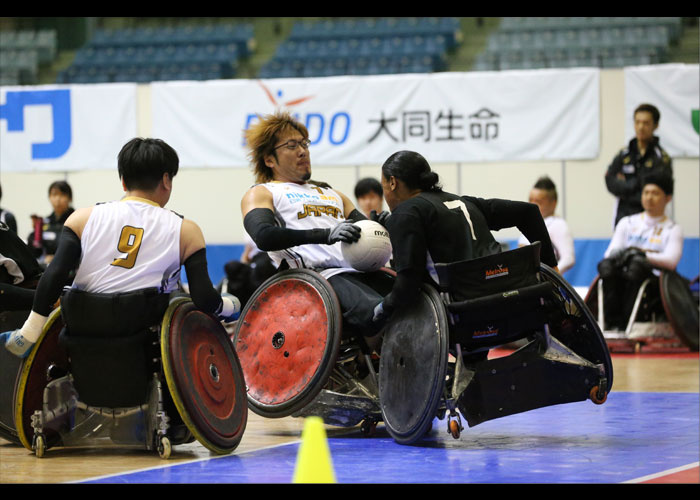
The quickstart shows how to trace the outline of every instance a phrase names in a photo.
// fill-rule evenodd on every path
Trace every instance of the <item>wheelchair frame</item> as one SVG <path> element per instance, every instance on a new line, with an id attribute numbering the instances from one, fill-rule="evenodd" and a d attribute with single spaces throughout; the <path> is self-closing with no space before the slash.
<path id="1" fill-rule="evenodd" d="M 161 344 L 161 358 L 157 359 L 148 385 L 147 396 L 143 403 L 136 406 L 117 408 L 89 405 L 81 401 L 73 382 L 67 351 L 59 345 L 58 338 L 64 325 L 59 307 L 51 313 L 42 333 L 29 356 L 22 365 L 15 397 L 15 422 L 20 443 L 40 458 L 44 456 L 47 449 L 56 446 L 92 445 L 138 447 L 151 451 L 156 450 L 162 459 L 170 458 L 173 445 L 192 442 L 196 439 L 212 452 L 219 454 L 231 453 L 240 442 L 247 420 L 247 408 L 231 417 L 237 432 L 232 435 L 218 435 L 220 422 L 214 420 L 207 426 L 192 418 L 193 403 L 176 379 L 179 367 L 173 365 L 172 356 L 163 344 L 172 332 L 174 317 L 187 317 L 193 313 L 210 317 L 196 310 L 188 297 L 177 297 L 171 300 L 161 324 L 152 326 L 149 330 Z M 220 341 L 232 354 L 231 366 L 237 379 L 229 390 L 243 392 L 242 372 L 236 373 L 237 359 L 225 331 L 218 321 L 210 318 L 210 325 L 219 325 L 221 329 L 219 333 L 211 332 L 207 338 L 213 345 Z M 175 427 L 165 408 L 165 391 L 171 395 L 173 405 L 181 420 Z M 119 424 L 125 422 L 134 424 L 127 428 Z"/>

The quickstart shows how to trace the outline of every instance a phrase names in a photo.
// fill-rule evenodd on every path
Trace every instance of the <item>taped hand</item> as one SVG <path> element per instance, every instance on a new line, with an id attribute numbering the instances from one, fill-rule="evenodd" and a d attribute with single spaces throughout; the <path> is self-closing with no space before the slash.
<path id="1" fill-rule="evenodd" d="M 21 333 L 19 329 L 6 332 L 0 334 L 0 343 L 4 344 L 5 348 L 13 354 L 21 358 L 26 358 L 30 353 L 34 343 L 25 338 Z"/>
<path id="2" fill-rule="evenodd" d="M 241 310 L 241 304 L 239 299 L 230 293 L 224 293 L 221 295 L 222 299 L 222 307 L 221 311 L 218 315 L 219 319 L 227 323 L 233 322 L 239 318 Z"/>

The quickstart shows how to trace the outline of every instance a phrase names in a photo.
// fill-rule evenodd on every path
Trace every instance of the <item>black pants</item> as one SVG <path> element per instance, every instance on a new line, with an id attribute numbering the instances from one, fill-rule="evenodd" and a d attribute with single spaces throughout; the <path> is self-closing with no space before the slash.
<path id="1" fill-rule="evenodd" d="M 383 324 L 373 323 L 374 309 L 384 298 L 388 291 L 384 289 L 383 276 L 372 273 L 341 273 L 328 279 L 336 294 L 340 303 L 345 326 L 349 328 L 344 329 L 344 337 L 360 334 L 366 337 L 371 337 L 379 333 Z"/>
<path id="2" fill-rule="evenodd" d="M 629 322 L 640 287 L 646 279 L 651 279 L 645 290 L 645 295 L 643 301 L 643 309 L 638 310 L 637 319 L 646 322 L 651 313 L 657 309 L 660 302 L 658 277 L 652 271 L 651 267 L 641 262 L 633 262 L 623 266 L 610 263 L 604 260 L 603 263 L 608 265 L 599 266 L 600 276 L 603 280 L 603 293 L 606 328 L 624 330 Z"/>
<path id="3" fill-rule="evenodd" d="M 0 283 L 0 312 L 7 311 L 19 311 L 17 310 L 31 311 L 35 293 L 35 289 L 24 288 L 4 283 Z"/>

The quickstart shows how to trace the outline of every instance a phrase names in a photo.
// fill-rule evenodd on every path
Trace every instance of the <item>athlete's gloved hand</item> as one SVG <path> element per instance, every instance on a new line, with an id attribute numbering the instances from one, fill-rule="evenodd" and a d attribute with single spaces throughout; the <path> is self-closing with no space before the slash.
<path id="1" fill-rule="evenodd" d="M 25 338 L 21 333 L 19 329 L 12 331 L 8 331 L 0 334 L 0 343 L 4 344 L 5 348 L 13 354 L 21 358 L 26 358 L 30 353 L 34 343 Z"/>
<path id="2" fill-rule="evenodd" d="M 391 214 L 387 211 L 382 211 L 378 214 L 376 210 L 372 210 L 370 213 L 370 220 L 377 222 L 383 226 L 386 227 L 386 223 Z"/>
<path id="3" fill-rule="evenodd" d="M 390 314 L 386 311 L 385 311 L 384 307 L 383 302 L 381 302 L 375 306 L 374 311 L 373 322 L 376 323 L 384 321 L 388 318 Z"/>
<path id="4" fill-rule="evenodd" d="M 241 304 L 239 299 L 233 295 L 229 293 L 224 293 L 220 296 L 222 297 L 222 310 L 218 313 L 218 317 L 223 321 L 227 323 L 232 322 L 238 319 L 240 315 L 241 309 Z"/>
<path id="5" fill-rule="evenodd" d="M 353 243 L 360 239 L 361 229 L 350 221 L 347 220 L 340 223 L 330 231 L 328 238 L 328 244 L 333 244 L 339 242 L 344 242 Z"/>

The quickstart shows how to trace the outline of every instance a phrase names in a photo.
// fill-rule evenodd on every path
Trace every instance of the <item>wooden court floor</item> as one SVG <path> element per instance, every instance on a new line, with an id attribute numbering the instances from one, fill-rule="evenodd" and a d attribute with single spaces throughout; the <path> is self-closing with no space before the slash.
<path id="1" fill-rule="evenodd" d="M 265 463 L 291 471 L 304 423 L 300 418 L 264 419 L 249 411 L 247 428 L 239 446 L 231 456 L 239 475 L 208 476 L 200 473 L 215 463 L 224 464 L 196 442 L 174 447 L 170 460 L 163 460 L 151 452 L 124 449 L 54 448 L 48 450 L 44 458 L 38 459 L 28 450 L 0 439 L 0 484 L 49 484 L 87 482 L 99 479 L 109 483 L 130 483 L 135 471 L 151 471 L 142 482 L 171 483 L 245 482 L 252 483 L 290 482 L 291 475 L 273 476 Z M 353 467 L 386 470 L 376 482 L 423 482 L 424 476 L 412 473 L 410 468 L 429 469 L 432 455 L 439 447 L 449 451 L 452 463 L 475 452 L 475 444 L 471 442 L 470 429 L 466 427 L 459 440 L 444 438 L 440 421 L 439 437 L 424 446 L 403 447 L 398 453 L 379 451 L 373 456 L 372 442 L 392 441 L 378 429 L 379 438 L 359 438 L 357 429 L 326 427 L 332 453 L 337 453 L 337 468 L 346 467 L 343 456 L 352 456 Z M 612 397 L 617 393 L 632 397 L 650 394 L 668 401 L 691 396 L 690 411 L 691 419 L 697 419 L 697 395 L 700 390 L 700 365 L 697 353 L 671 355 L 649 354 L 613 354 L 614 384 Z M 561 454 L 557 461 L 564 462 L 580 454 L 572 442 L 571 429 L 567 430 L 568 439 L 557 437 L 550 425 L 536 418 L 528 420 L 524 427 L 514 432 L 505 430 L 496 438 L 488 428 L 486 434 L 477 434 L 479 453 L 501 452 L 504 445 L 521 453 L 526 449 L 531 461 L 544 460 L 549 456 Z M 698 454 L 691 451 L 693 459 L 681 458 L 681 462 L 689 462 L 690 466 L 657 467 L 660 474 L 647 474 L 650 469 L 639 468 L 639 482 L 664 482 L 699 483 L 697 462 Z M 471 476 L 456 476 L 442 482 L 473 482 L 516 482 L 524 481 L 518 477 L 504 474 L 509 459 L 499 454 L 500 476 L 483 475 L 494 469 L 493 458 L 486 458 L 486 464 L 481 470 L 471 470 Z M 625 439 L 634 440 L 634 447 L 652 446 L 655 436 L 631 434 L 629 438 L 616 436 L 599 444 L 599 453 L 613 458 L 617 452 L 627 453 Z M 648 423 L 653 429 L 654 410 L 624 403 L 615 419 Z M 564 482 L 580 482 L 575 476 L 542 476 L 541 482 L 559 482 L 558 477 Z M 503 418 L 503 430 L 519 424 L 515 416 Z M 561 405 L 559 411 L 575 419 L 576 408 Z M 696 421 L 694 435 L 688 437 L 697 452 L 697 427 L 700 423 Z M 589 439 L 590 429 L 581 434 L 579 446 Z M 353 476 L 338 476 L 338 482 L 354 482 Z M 600 406 L 585 401 L 592 408 L 605 408 L 610 403 Z M 357 482 L 367 481 L 366 476 L 358 476 Z M 619 462 L 621 467 L 638 466 Z M 415 456 L 417 461 L 413 466 L 410 456 Z M 177 476 L 181 466 L 185 476 Z M 635 464 L 645 458 L 632 458 Z M 597 412 L 586 405 L 586 412 Z M 399 465 L 401 472 L 390 472 Z M 358 463 L 357 452 L 362 457 Z"/>

